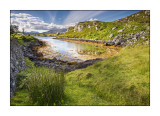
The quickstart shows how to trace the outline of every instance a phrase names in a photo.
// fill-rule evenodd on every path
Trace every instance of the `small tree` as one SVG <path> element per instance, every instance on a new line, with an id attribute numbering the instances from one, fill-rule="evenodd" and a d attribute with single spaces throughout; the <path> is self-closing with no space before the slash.
<path id="1" fill-rule="evenodd" d="M 22 33 L 24 34 L 25 33 L 25 29 L 23 27 L 22 29 Z"/>
<path id="2" fill-rule="evenodd" d="M 10 34 L 18 33 L 18 26 L 14 25 L 10 25 Z"/>

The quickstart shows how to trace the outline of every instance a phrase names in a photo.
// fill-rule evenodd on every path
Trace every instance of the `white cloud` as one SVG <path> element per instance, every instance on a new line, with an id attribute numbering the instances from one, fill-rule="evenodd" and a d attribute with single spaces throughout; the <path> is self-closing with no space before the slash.
<path id="1" fill-rule="evenodd" d="M 99 19 L 93 18 L 95 19 L 91 18 L 87 21 L 97 21 Z"/>
<path id="2" fill-rule="evenodd" d="M 20 13 L 16 14 L 17 13 L 11 13 L 11 24 L 16 25 L 20 26 L 19 27 L 19 29 L 21 32 L 23 27 L 24 28 L 26 32 L 34 31 L 43 32 L 47 31 L 54 28 L 61 28 L 59 29 L 65 28 L 67 28 L 72 25 L 57 25 L 53 23 L 46 23 L 41 19 L 39 17 L 35 17 L 29 14 L 24 13 Z"/>
<path id="3" fill-rule="evenodd" d="M 105 11 L 71 11 L 70 13 L 64 21 L 63 24 L 67 24 L 74 23 L 82 21 L 85 21 L 98 15 L 104 12 Z"/>
<path id="4" fill-rule="evenodd" d="M 104 12 L 105 11 L 71 11 L 64 21 L 63 24 L 64 25 L 58 25 L 54 23 L 55 17 L 56 19 L 56 14 L 50 14 L 50 12 L 47 12 L 49 17 L 52 21 L 52 23 L 47 23 L 43 21 L 43 20 L 38 17 L 35 17 L 30 14 L 24 13 L 11 13 L 11 24 L 16 25 L 20 26 L 19 27 L 19 29 L 21 32 L 23 27 L 24 28 L 26 32 L 34 31 L 43 32 L 47 31 L 51 29 L 58 28 L 58 29 L 67 28 L 71 26 L 74 26 L 77 22 L 89 20 L 90 21 L 97 20 L 94 17 Z"/>
<path id="5" fill-rule="evenodd" d="M 32 16 L 30 14 L 22 13 L 16 13 L 18 14 L 14 13 L 11 13 L 11 16 L 20 17 L 25 17 Z"/>

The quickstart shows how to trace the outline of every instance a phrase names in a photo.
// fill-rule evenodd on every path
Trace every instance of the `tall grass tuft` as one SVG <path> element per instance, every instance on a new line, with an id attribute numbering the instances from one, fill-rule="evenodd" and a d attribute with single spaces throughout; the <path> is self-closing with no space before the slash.
<path id="1" fill-rule="evenodd" d="M 30 96 L 31 102 L 32 100 L 35 105 L 59 105 L 63 102 L 64 94 L 64 75 L 63 71 L 56 71 L 50 68 L 40 67 L 35 67 L 37 68 L 33 68 L 32 71 L 28 77 L 27 76 L 26 82 L 26 86 L 28 90 Z"/>

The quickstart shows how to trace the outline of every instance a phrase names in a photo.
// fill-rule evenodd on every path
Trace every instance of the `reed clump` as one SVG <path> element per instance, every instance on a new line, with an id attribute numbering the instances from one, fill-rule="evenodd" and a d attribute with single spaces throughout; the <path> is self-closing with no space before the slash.
<path id="1" fill-rule="evenodd" d="M 33 103 L 33 104 L 38 105 L 61 105 L 59 104 L 63 103 L 64 93 L 64 75 L 63 71 L 56 71 L 53 69 L 49 68 L 49 69 L 45 67 L 35 67 L 37 68 L 33 68 L 31 72 L 27 78 L 26 79 L 26 89 L 28 90 L 29 96 L 29 97 Z"/>

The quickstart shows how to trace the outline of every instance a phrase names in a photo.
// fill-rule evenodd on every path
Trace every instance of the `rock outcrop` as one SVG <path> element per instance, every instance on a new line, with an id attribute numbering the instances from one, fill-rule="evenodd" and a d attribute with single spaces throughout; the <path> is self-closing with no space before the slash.
<path id="1" fill-rule="evenodd" d="M 110 40 L 109 39 L 106 43 L 106 46 L 110 46 L 114 45 L 118 46 L 117 45 L 124 47 L 122 46 L 133 45 L 131 44 L 135 43 L 141 39 L 146 40 L 147 40 L 148 33 L 144 32 L 146 31 L 142 31 L 140 32 L 134 33 L 130 33 L 126 35 L 126 34 L 123 33 L 118 35 L 119 36 L 115 36 L 114 39 Z M 148 44 L 150 43 L 148 42 L 147 42 Z"/>
<path id="2" fill-rule="evenodd" d="M 78 31 L 79 32 L 83 30 L 84 26 L 80 23 L 79 23 L 77 24 L 76 24 L 74 28 L 74 32 Z"/>
<path id="3" fill-rule="evenodd" d="M 25 63 L 25 57 L 29 57 L 31 59 L 37 58 L 36 54 L 33 52 L 37 52 L 33 50 L 33 47 L 36 46 L 42 45 L 43 43 L 37 40 L 34 40 L 36 41 L 30 43 L 25 46 L 20 45 L 17 40 L 16 38 L 12 38 L 10 44 L 10 97 L 13 97 L 17 87 L 16 86 L 16 74 L 17 74 L 22 71 L 26 68 Z"/>
<path id="4" fill-rule="evenodd" d="M 96 21 L 98 20 L 94 21 L 87 21 L 88 23 L 81 22 L 77 23 L 74 27 L 74 32 L 78 32 L 83 31 L 84 28 L 87 27 L 89 29 L 93 27 L 97 30 L 99 30 L 100 26 L 100 21 Z M 73 28 L 71 27 L 70 26 L 67 30 L 67 32 Z"/>
<path id="5" fill-rule="evenodd" d="M 11 45 L 10 48 L 10 95 L 12 98 L 16 89 L 16 74 L 25 69 L 25 62 L 24 57 L 23 46 L 22 46 L 18 43 L 16 39 L 12 39 L 10 45 Z"/>

